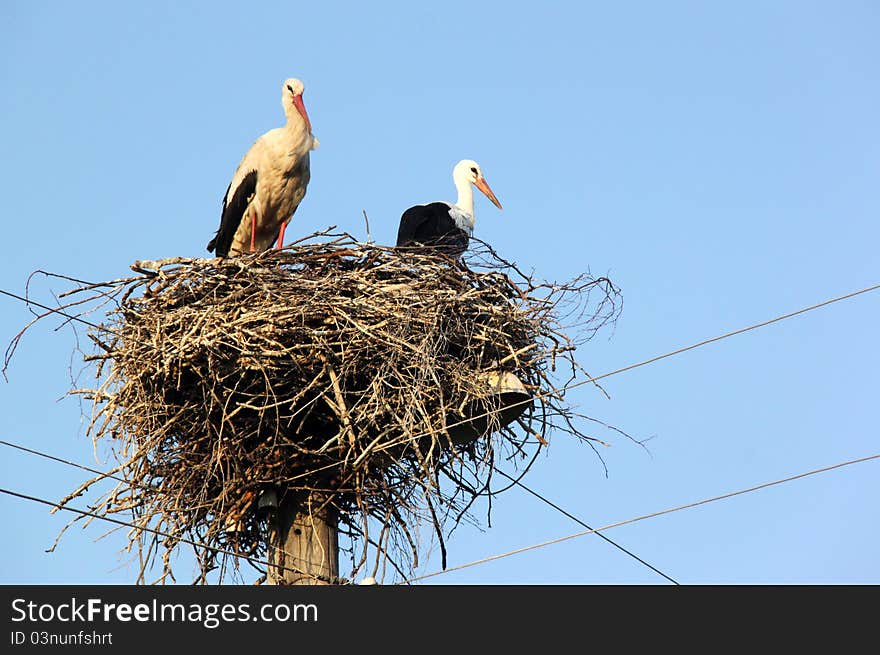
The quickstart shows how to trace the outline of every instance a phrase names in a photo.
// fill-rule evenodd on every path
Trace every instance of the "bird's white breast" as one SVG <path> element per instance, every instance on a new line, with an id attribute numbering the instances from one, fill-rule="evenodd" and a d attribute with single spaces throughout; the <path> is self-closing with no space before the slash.
<path id="1" fill-rule="evenodd" d="M 458 228 L 465 232 L 469 237 L 473 235 L 473 233 L 475 222 L 473 215 L 463 210 L 459 207 L 451 204 L 449 214 Z"/>

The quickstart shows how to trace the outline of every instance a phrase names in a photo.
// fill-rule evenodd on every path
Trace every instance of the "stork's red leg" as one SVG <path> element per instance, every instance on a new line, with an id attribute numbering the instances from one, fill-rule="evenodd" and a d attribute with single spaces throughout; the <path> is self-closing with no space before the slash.
<path id="1" fill-rule="evenodd" d="M 256 222 L 256 212 L 254 211 L 252 215 L 252 222 L 251 239 L 250 248 L 252 253 L 256 251 L 255 244 Z"/>
<path id="2" fill-rule="evenodd" d="M 286 230 L 286 223 L 282 222 L 281 227 L 280 225 L 279 235 L 277 243 L 277 248 L 280 249 L 283 247 L 285 228 Z"/>

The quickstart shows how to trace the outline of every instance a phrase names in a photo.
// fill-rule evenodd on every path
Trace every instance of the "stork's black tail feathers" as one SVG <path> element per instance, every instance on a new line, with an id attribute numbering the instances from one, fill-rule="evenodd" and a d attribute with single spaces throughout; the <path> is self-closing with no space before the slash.
<path id="1" fill-rule="evenodd" d="M 257 178 L 257 171 L 253 170 L 246 174 L 234 192 L 229 202 L 227 203 L 231 188 L 231 183 L 224 195 L 223 200 L 220 226 L 214 236 L 207 245 L 207 250 L 214 253 L 219 257 L 226 257 L 232 244 L 234 236 L 243 218 L 251 196 L 256 192 Z"/>

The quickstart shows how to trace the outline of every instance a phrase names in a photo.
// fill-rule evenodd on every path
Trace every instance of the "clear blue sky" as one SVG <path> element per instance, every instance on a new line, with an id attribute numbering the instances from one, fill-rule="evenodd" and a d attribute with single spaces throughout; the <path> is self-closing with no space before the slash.
<path id="1" fill-rule="evenodd" d="M 220 199 L 241 156 L 258 134 L 282 123 L 279 86 L 287 76 L 299 76 L 320 149 L 312 155 L 312 180 L 287 239 L 334 224 L 364 238 L 362 210 L 369 212 L 374 240 L 391 244 L 401 212 L 414 203 L 454 197 L 451 166 L 462 157 L 478 160 L 505 210 L 477 197 L 477 234 L 518 265 L 548 279 L 568 279 L 585 270 L 608 275 L 622 288 L 624 308 L 615 330 L 601 333 L 579 353 L 580 362 L 596 375 L 740 327 L 880 282 L 880 8 L 875 2 L 551 2 L 341 3 L 17 2 L 0 6 L 0 187 L 6 248 L 0 262 L 0 287 L 19 294 L 36 268 L 97 281 L 123 276 L 134 259 L 207 255 L 204 247 L 219 223 Z M 608 475 L 592 451 L 559 433 L 524 482 L 591 525 L 599 526 L 880 451 L 877 336 L 879 291 L 604 380 L 611 400 L 584 386 L 571 394 L 580 410 L 648 441 L 648 450 L 600 429 Z M 880 583 L 879 462 L 873 461 L 610 531 L 606 534 L 682 583 Z M 74 336 L 48 321 L 26 335 L 0 388 L 0 438 L 95 466 L 77 401 L 66 397 Z M 136 573 L 119 532 L 99 541 L 107 526 L 71 529 L 53 554 L 44 553 L 69 517 L 1 495 L 0 583 L 129 583 Z M 430 583 L 666 583 L 663 579 L 593 535 L 430 579 Z M 580 531 L 581 527 L 523 492 L 514 489 L 495 500 L 491 528 L 460 527 L 448 543 L 450 566 Z M 0 486 L 57 501 L 84 478 L 76 470 L 0 446 Z M 30 318 L 22 304 L 0 297 L 0 337 L 3 347 Z M 30 292 L 44 302 L 67 286 L 37 280 Z M 183 556 L 178 580 L 189 582 L 191 570 Z M 438 570 L 436 552 L 417 572 Z"/>

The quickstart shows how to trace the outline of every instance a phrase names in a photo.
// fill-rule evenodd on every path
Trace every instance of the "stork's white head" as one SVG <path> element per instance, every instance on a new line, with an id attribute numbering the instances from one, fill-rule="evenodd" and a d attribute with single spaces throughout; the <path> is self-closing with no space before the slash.
<path id="1" fill-rule="evenodd" d="M 483 176 L 482 171 L 479 165 L 476 161 L 466 159 L 461 161 L 453 168 L 453 179 L 457 186 L 461 183 L 472 184 L 477 187 L 486 197 L 501 210 L 502 206 L 491 189 Z"/>
<path id="2" fill-rule="evenodd" d="M 289 121 L 295 114 L 290 113 L 295 109 L 298 114 L 304 121 L 308 132 L 311 133 L 311 124 L 302 97 L 304 90 L 304 85 L 302 81 L 296 78 L 287 78 L 282 85 L 282 104 Z"/>

